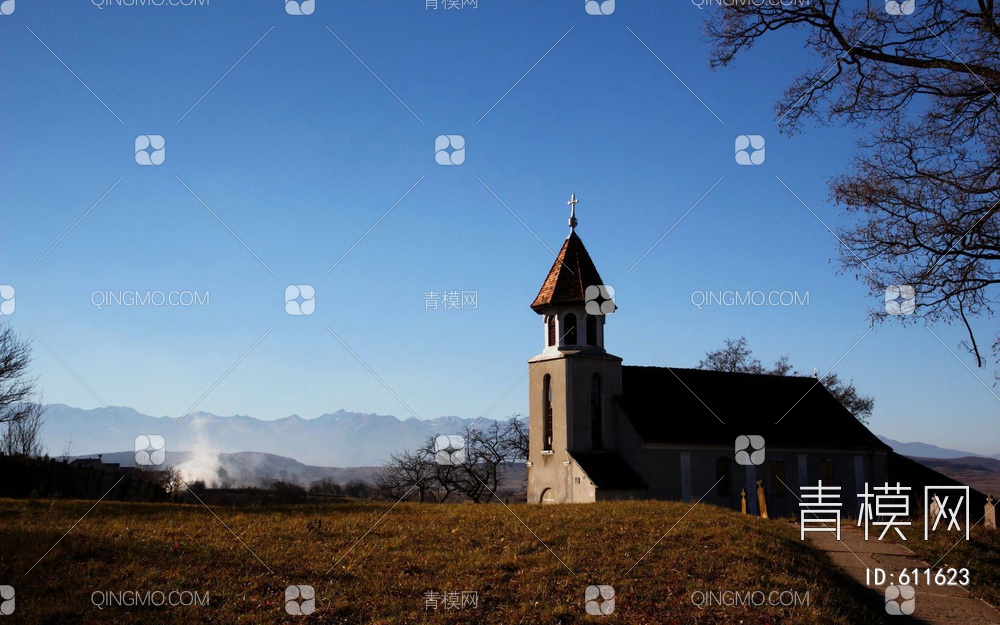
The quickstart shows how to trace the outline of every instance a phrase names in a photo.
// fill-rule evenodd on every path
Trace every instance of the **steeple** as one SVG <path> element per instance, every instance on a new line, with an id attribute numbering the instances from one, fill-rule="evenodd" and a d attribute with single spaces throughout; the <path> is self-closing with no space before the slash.
<path id="1" fill-rule="evenodd" d="M 579 201 L 573 193 L 568 204 L 571 208 L 569 223 L 570 231 L 531 306 L 536 313 L 543 315 L 546 328 L 546 350 L 554 348 L 603 350 L 603 328 L 605 315 L 615 310 L 612 290 L 605 285 L 582 241 L 575 230 L 578 224 L 574 208 Z"/>
<path id="2" fill-rule="evenodd" d="M 529 360 L 529 442 L 527 492 L 529 501 L 541 503 L 593 501 L 595 487 L 577 461 L 579 454 L 596 454 L 602 459 L 615 449 L 617 432 L 614 422 L 615 409 L 614 398 L 622 394 L 621 358 L 608 353 L 603 345 L 606 316 L 615 310 L 613 289 L 604 283 L 576 230 L 578 222 L 575 210 L 578 200 L 574 194 L 570 199 L 569 232 L 531 306 L 542 317 L 544 336 L 542 352 Z"/>

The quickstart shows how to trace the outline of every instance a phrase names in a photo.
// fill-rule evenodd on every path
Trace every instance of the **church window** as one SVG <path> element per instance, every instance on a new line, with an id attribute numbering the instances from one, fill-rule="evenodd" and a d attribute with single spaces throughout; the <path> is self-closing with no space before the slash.
<path id="1" fill-rule="evenodd" d="M 602 398 L 601 379 L 599 373 L 593 373 L 591 381 L 591 424 L 592 448 L 596 450 L 603 448 Z"/>
<path id="2" fill-rule="evenodd" d="M 597 317 L 593 315 L 588 314 L 586 318 L 586 344 L 590 346 L 597 346 Z"/>
<path id="3" fill-rule="evenodd" d="M 577 345 L 577 318 L 575 314 L 570 313 L 565 316 L 564 321 L 565 326 L 564 331 L 564 345 Z"/>
<path id="4" fill-rule="evenodd" d="M 731 496 L 732 492 L 732 466 L 730 458 L 726 457 L 718 457 L 716 464 L 717 473 L 716 477 L 718 482 L 716 493 L 720 496 Z"/>
<path id="5" fill-rule="evenodd" d="M 822 481 L 824 486 L 829 485 L 835 485 L 834 475 L 835 477 L 833 461 L 830 459 L 822 459 L 820 463 L 820 478 Z"/>
<path id="6" fill-rule="evenodd" d="M 771 473 L 771 487 L 770 491 L 773 496 L 785 496 L 787 492 L 784 460 L 775 460 L 770 463 Z"/>
<path id="7" fill-rule="evenodd" d="M 547 316 L 547 346 L 556 346 L 556 320 L 554 315 Z"/>
<path id="8" fill-rule="evenodd" d="M 543 436 L 543 450 L 548 451 L 552 450 L 553 426 L 552 398 L 551 383 L 551 376 L 547 374 L 543 380 L 543 427 L 544 431 Z"/>

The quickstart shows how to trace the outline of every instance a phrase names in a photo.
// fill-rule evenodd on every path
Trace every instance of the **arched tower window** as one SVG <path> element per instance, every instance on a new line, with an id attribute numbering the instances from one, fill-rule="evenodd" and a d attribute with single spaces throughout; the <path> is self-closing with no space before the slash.
<path id="1" fill-rule="evenodd" d="M 551 376 L 546 374 L 543 380 L 543 451 L 552 451 L 553 427 L 552 394 L 551 385 Z"/>
<path id="2" fill-rule="evenodd" d="M 556 346 L 556 322 L 555 315 L 549 315 L 547 318 L 547 346 Z"/>
<path id="3" fill-rule="evenodd" d="M 593 315 L 588 314 L 586 318 L 586 345 L 591 346 L 597 346 L 597 317 Z"/>
<path id="4" fill-rule="evenodd" d="M 591 428 L 592 448 L 596 450 L 603 448 L 602 398 L 601 379 L 599 374 L 593 373 L 591 381 Z"/>
<path id="5" fill-rule="evenodd" d="M 564 345 L 574 345 L 578 344 L 577 335 L 577 318 L 575 314 L 569 313 L 564 318 Z"/>

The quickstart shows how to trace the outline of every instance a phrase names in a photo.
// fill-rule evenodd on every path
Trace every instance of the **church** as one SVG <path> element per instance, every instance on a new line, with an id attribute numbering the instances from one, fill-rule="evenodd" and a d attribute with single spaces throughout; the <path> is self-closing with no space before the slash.
<path id="1" fill-rule="evenodd" d="M 527 462 L 527 498 L 529 503 L 582 503 L 613 499 L 664 499 L 706 503 L 759 514 L 758 492 L 765 498 L 769 516 L 798 515 L 800 486 L 841 486 L 844 516 L 856 515 L 857 498 L 866 484 L 884 484 L 892 451 L 864 426 L 815 378 L 737 373 L 667 367 L 627 366 L 605 346 L 605 324 L 616 307 L 578 233 L 573 195 L 568 234 L 531 307 L 542 320 L 542 351 L 529 361 L 529 456 Z"/>

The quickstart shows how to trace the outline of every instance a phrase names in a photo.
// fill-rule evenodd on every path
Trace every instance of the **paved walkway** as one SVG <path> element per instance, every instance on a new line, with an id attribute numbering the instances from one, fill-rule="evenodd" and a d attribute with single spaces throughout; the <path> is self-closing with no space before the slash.
<path id="1" fill-rule="evenodd" d="M 806 532 L 806 539 L 814 546 L 827 552 L 834 563 L 846 572 L 854 581 L 870 590 L 874 600 L 884 604 L 885 586 L 876 587 L 867 585 L 867 569 L 876 567 L 897 575 L 904 569 L 929 569 L 929 564 L 906 547 L 900 544 L 876 540 L 877 534 L 864 541 L 863 529 L 845 522 L 842 526 L 841 541 L 837 542 L 834 532 Z M 891 622 L 899 623 L 933 625 L 977 625 L 1000 624 L 1000 613 L 988 604 L 973 597 L 961 586 L 946 586 L 926 585 L 922 573 L 920 584 L 915 586 L 915 610 L 912 616 L 896 616 Z M 796 532 L 801 531 L 795 523 Z M 969 575 L 977 573 L 973 569 Z"/>

